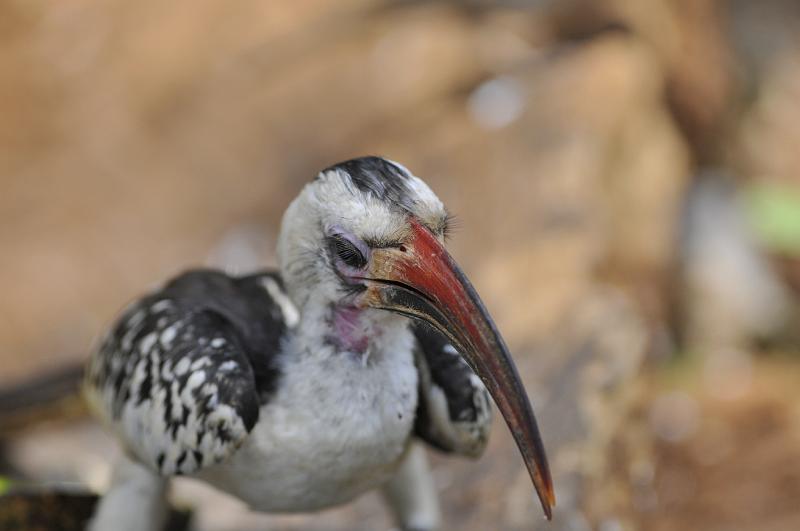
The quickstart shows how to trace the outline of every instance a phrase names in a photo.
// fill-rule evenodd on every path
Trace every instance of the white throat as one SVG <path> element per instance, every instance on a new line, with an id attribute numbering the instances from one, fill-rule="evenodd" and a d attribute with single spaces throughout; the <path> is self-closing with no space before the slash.
<path id="1" fill-rule="evenodd" d="M 413 335 L 409 328 L 408 318 L 384 310 L 370 309 L 361 309 L 318 300 L 313 297 L 307 300 L 301 311 L 301 317 L 285 355 L 292 356 L 307 356 L 319 359 L 324 359 L 334 356 L 343 356 L 360 360 L 365 365 L 380 358 L 395 356 L 400 351 L 410 351 L 413 347 Z"/>

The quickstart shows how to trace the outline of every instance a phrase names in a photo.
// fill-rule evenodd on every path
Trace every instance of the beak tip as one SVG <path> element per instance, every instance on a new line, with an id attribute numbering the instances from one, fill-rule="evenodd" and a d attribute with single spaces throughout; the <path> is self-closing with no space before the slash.
<path id="1" fill-rule="evenodd" d="M 542 486 L 541 490 L 537 489 L 538 491 L 540 501 L 546 520 L 551 521 L 553 508 L 556 506 L 556 500 L 552 482 L 548 475 L 546 483 Z"/>
<path id="2" fill-rule="evenodd" d="M 544 510 L 544 519 L 549 522 L 552 521 L 552 507 L 544 504 L 542 506 Z"/>

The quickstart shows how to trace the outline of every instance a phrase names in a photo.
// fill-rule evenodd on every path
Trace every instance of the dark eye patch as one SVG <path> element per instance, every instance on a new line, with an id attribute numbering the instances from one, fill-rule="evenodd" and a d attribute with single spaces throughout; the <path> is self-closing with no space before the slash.
<path id="1" fill-rule="evenodd" d="M 352 268 L 361 269 L 367 264 L 367 260 L 361 252 L 352 242 L 341 236 L 334 235 L 329 238 L 329 243 L 332 253 L 339 257 L 345 264 Z"/>

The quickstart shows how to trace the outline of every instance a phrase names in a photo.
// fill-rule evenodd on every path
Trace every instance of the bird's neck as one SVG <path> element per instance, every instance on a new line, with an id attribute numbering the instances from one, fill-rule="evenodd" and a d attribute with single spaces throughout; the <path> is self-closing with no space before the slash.
<path id="1" fill-rule="evenodd" d="M 330 335 L 327 339 L 335 346 L 341 350 L 363 355 L 368 349 L 371 343 L 383 335 L 383 330 L 374 326 L 370 319 L 365 318 L 364 310 L 351 306 L 340 306 L 332 305 L 328 319 Z"/>
<path id="2" fill-rule="evenodd" d="M 352 306 L 330 303 L 305 304 L 297 331 L 297 335 L 301 345 L 312 354 L 326 357 L 330 355 L 346 355 L 358 357 L 366 364 L 372 359 L 411 345 L 411 333 L 408 326 L 408 319 L 383 310 L 363 309 Z"/>

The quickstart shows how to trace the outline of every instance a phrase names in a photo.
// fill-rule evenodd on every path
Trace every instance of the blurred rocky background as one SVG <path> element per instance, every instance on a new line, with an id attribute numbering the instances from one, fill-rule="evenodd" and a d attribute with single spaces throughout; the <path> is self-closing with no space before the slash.
<path id="1" fill-rule="evenodd" d="M 537 408 L 554 473 L 559 504 L 552 523 L 546 524 L 510 436 L 498 419 L 487 454 L 477 462 L 434 457 L 447 530 L 800 530 L 800 312 L 800 4 L 795 0 L 680 0 L 254 1 L 0 0 L 0 391 L 1 528 L 24 528 L 13 492 L 103 491 L 116 448 L 71 394 L 76 365 L 85 360 L 94 340 L 126 302 L 184 268 L 206 264 L 243 272 L 274 263 L 273 247 L 283 209 L 320 168 L 353 155 L 381 154 L 402 162 L 430 184 L 461 221 L 451 246 L 507 338 Z M 241 504 L 187 480 L 174 488 L 175 506 L 193 509 L 193 529 L 379 530 L 393 527 L 377 495 L 369 495 L 350 506 L 310 516 L 267 516 L 250 513 Z M 82 500 L 72 516 L 87 514 Z"/>

